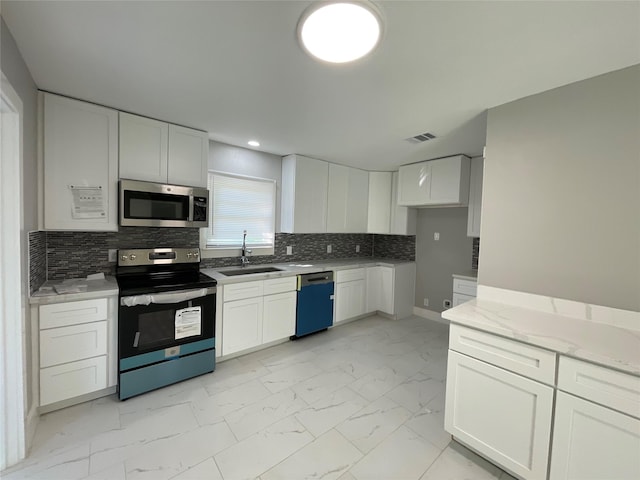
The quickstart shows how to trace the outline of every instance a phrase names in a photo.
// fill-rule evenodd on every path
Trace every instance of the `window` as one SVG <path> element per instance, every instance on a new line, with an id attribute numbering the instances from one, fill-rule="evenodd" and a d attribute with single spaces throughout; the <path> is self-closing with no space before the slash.
<path id="1" fill-rule="evenodd" d="M 217 172 L 208 172 L 208 186 L 210 193 L 210 210 L 209 227 L 203 230 L 201 242 L 204 257 L 239 256 L 243 238 L 243 231 L 247 231 L 246 244 L 252 250 L 254 255 L 273 255 L 274 241 L 276 197 L 276 180 L 255 178 Z"/>

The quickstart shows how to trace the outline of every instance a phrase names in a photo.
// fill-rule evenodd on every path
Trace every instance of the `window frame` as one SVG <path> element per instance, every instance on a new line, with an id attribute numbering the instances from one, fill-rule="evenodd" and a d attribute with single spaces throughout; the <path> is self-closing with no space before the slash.
<path id="1" fill-rule="evenodd" d="M 273 214 L 271 223 L 274 236 L 272 246 L 252 246 L 248 243 L 247 248 L 251 250 L 251 256 L 262 255 L 275 255 L 275 242 L 277 211 L 277 180 L 269 178 L 251 176 L 214 170 L 207 171 L 207 187 L 210 191 L 210 203 L 208 215 L 209 227 L 200 228 L 200 242 L 201 258 L 241 257 L 242 251 L 241 246 L 235 247 L 215 247 L 207 245 L 208 232 L 213 227 L 213 191 L 209 188 L 211 175 L 218 175 L 259 182 L 269 183 L 273 185 Z"/>

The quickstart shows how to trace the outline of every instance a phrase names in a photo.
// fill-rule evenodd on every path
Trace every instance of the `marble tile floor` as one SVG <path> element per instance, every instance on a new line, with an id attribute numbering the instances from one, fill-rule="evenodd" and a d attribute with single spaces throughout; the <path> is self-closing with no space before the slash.
<path id="1" fill-rule="evenodd" d="M 215 372 L 121 402 L 114 395 L 41 416 L 30 455 L 22 463 L 2 472 L 1 479 L 182 480 L 300 479 L 381 480 L 504 480 L 513 478 L 457 443 L 443 429 L 443 422 L 448 326 L 416 317 L 397 321 L 371 316 L 292 342 L 219 363 Z"/>

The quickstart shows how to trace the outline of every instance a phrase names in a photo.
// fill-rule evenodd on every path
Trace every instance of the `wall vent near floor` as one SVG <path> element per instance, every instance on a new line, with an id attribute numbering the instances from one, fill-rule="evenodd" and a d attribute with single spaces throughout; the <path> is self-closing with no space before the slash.
<path id="1" fill-rule="evenodd" d="M 406 139 L 408 141 L 414 143 L 421 143 L 435 138 L 437 137 L 433 134 L 428 132 L 426 132 Z"/>

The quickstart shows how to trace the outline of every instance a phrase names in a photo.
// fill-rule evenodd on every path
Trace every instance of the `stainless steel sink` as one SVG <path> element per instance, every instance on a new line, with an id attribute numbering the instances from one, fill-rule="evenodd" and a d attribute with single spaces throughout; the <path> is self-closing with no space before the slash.
<path id="1" fill-rule="evenodd" d="M 235 270 L 223 271 L 218 272 L 226 276 L 232 276 L 252 274 L 263 273 L 275 272 L 282 271 L 282 269 L 274 267 L 258 267 L 254 268 L 244 268 Z"/>

